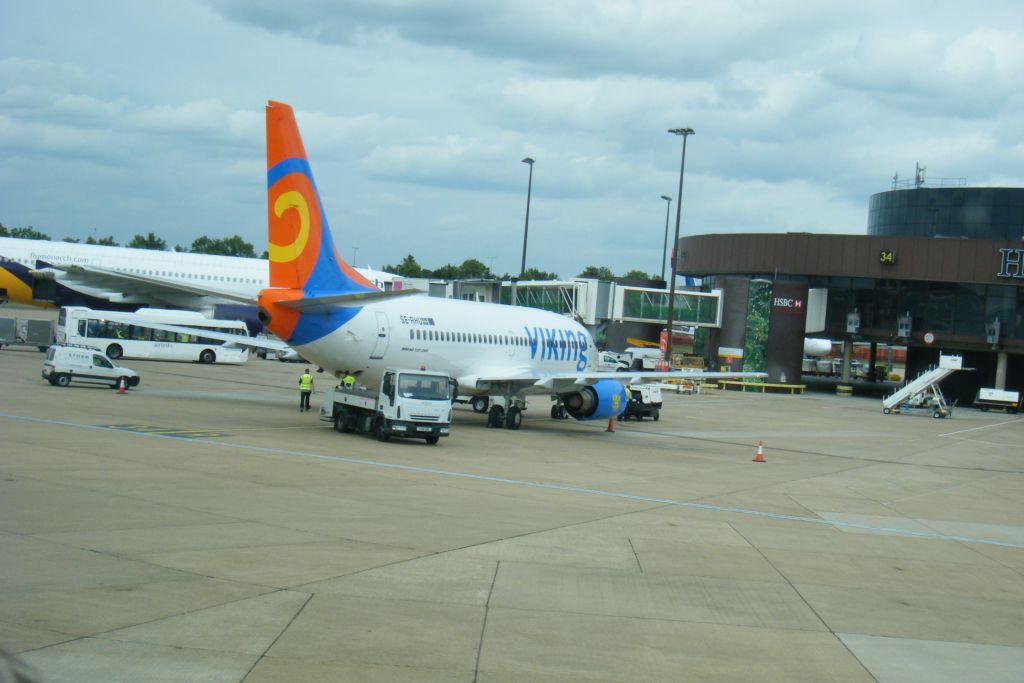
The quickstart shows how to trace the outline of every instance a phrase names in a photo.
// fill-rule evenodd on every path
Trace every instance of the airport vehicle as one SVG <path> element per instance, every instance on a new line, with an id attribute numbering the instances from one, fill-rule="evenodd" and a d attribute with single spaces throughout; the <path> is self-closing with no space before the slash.
<path id="1" fill-rule="evenodd" d="M 659 421 L 662 406 L 661 387 L 657 384 L 638 384 L 627 387 L 629 397 L 625 410 L 617 417 L 621 422 L 634 418 L 641 422 L 646 416 L 655 421 Z"/>
<path id="2" fill-rule="evenodd" d="M 55 322 L 51 320 L 32 319 L 7 317 L 2 317 L 0 321 L 0 347 L 7 345 L 26 345 L 35 346 L 41 351 L 45 351 L 54 341 Z"/>
<path id="3" fill-rule="evenodd" d="M 65 343 L 90 345 L 104 350 L 111 359 L 131 358 L 209 363 L 241 363 L 247 360 L 249 353 L 247 346 L 205 335 L 210 332 L 247 337 L 247 327 L 244 322 L 237 320 L 212 320 L 195 311 L 141 309 L 133 313 L 98 311 L 83 307 L 66 306 L 61 308 L 58 318 L 56 332 L 57 340 Z M 168 330 L 166 326 L 178 326 L 191 328 L 192 332 Z"/>
<path id="4" fill-rule="evenodd" d="M 663 353 L 657 348 L 627 347 L 620 356 L 621 360 L 626 361 L 628 370 L 643 370 L 647 371 L 668 370 L 663 358 Z"/>
<path id="5" fill-rule="evenodd" d="M 992 388 L 980 388 L 974 400 L 974 405 L 978 407 L 981 411 L 987 411 L 991 409 L 999 409 L 1016 414 L 1020 408 L 1020 392 L 1012 391 L 1000 390 Z"/>
<path id="6" fill-rule="evenodd" d="M 43 364 L 42 377 L 55 386 L 67 387 L 72 381 L 79 382 L 109 384 L 116 388 L 123 379 L 125 389 L 138 386 L 140 382 L 139 374 L 131 369 L 119 366 L 97 349 L 91 346 L 72 344 L 55 344 L 50 346 Z"/>
<path id="7" fill-rule="evenodd" d="M 0 236 L 0 301 L 48 307 L 72 305 L 104 309 L 133 310 L 143 307 L 169 307 L 201 311 L 210 317 L 247 316 L 258 327 L 253 303 L 259 290 L 268 285 L 268 261 L 263 259 L 12 238 Z M 403 280 L 393 274 L 368 268 L 357 271 L 381 289 L 401 289 Z M 239 297 L 250 300 L 239 310 Z"/>
<path id="8" fill-rule="evenodd" d="M 610 351 L 602 351 L 597 354 L 595 366 L 598 369 L 608 371 L 624 371 L 629 369 L 629 361 L 622 358 L 622 354 Z"/>
<path id="9" fill-rule="evenodd" d="M 380 441 L 388 441 L 391 436 L 422 438 L 429 444 L 436 444 L 440 438 L 449 436 L 452 412 L 452 391 L 455 383 L 449 376 L 436 372 L 387 368 L 376 391 L 355 387 L 349 388 L 339 385 L 327 391 L 320 412 L 320 419 L 333 422 L 336 430 L 345 433 L 352 432 L 373 433 Z"/>
<path id="10" fill-rule="evenodd" d="M 940 419 L 952 416 L 953 405 L 947 402 L 939 385 L 940 381 L 954 372 L 962 369 L 962 357 L 957 355 L 940 355 L 939 365 L 922 373 L 912 381 L 906 383 L 892 394 L 884 398 L 882 404 L 884 414 L 918 412 L 930 412 L 934 418 Z"/>

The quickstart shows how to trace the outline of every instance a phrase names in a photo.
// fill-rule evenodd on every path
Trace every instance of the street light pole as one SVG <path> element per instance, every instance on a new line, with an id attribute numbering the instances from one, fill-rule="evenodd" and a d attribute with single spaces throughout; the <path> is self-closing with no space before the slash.
<path id="1" fill-rule="evenodd" d="M 681 200 L 683 185 L 687 138 L 696 132 L 691 128 L 675 128 L 668 131 L 673 134 L 683 136 L 683 142 L 677 201 L 677 207 L 671 265 L 671 269 L 666 330 L 665 361 L 670 361 L 674 338 L 673 321 L 678 252 L 679 231 L 680 227 Z"/>
<path id="2" fill-rule="evenodd" d="M 663 246 L 663 254 L 661 262 L 661 281 L 665 283 L 665 268 L 667 252 L 667 242 L 670 210 L 672 198 L 662 194 L 661 199 L 666 200 L 666 216 Z"/>
<path id="3" fill-rule="evenodd" d="M 532 190 L 532 169 L 535 162 L 534 158 L 526 157 L 521 161 L 529 165 L 528 195 L 527 199 L 523 247 L 521 264 L 520 277 L 524 277 L 525 271 L 529 221 L 530 205 Z"/>

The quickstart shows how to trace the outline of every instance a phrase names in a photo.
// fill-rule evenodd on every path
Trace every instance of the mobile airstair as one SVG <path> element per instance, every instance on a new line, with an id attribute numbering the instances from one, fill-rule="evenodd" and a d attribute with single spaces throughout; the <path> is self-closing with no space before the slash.
<path id="1" fill-rule="evenodd" d="M 917 411 L 930 412 L 934 418 L 944 418 L 952 415 L 952 406 L 946 400 L 939 386 L 940 381 L 954 372 L 962 369 L 962 357 L 953 355 L 940 355 L 939 366 L 931 368 L 903 386 L 882 401 L 882 412 L 886 414 Z"/>

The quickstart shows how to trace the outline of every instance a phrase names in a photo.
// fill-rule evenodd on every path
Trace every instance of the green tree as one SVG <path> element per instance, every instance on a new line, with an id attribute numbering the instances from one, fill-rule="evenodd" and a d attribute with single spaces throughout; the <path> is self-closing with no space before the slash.
<path id="1" fill-rule="evenodd" d="M 80 238 L 70 237 L 71 236 L 67 236 L 63 238 L 62 237 L 62 241 L 68 243 L 79 243 L 81 242 Z"/>
<path id="2" fill-rule="evenodd" d="M 456 279 L 460 279 L 460 274 L 459 267 L 452 264 L 447 264 L 431 271 L 424 271 L 425 275 L 433 278 L 449 280 Z"/>
<path id="3" fill-rule="evenodd" d="M 253 245 L 245 241 L 238 234 L 228 238 L 211 238 L 203 235 L 193 241 L 190 251 L 193 253 L 212 254 L 241 257 L 255 258 L 256 254 Z"/>
<path id="4" fill-rule="evenodd" d="M 32 226 L 22 227 L 8 228 L 0 224 L 0 236 L 25 239 L 44 240 L 50 240 L 49 236 L 32 228 Z"/>
<path id="5" fill-rule="evenodd" d="M 646 280 L 652 280 L 656 278 L 644 271 L 636 269 L 634 269 L 627 272 L 624 277 L 629 279 Z"/>
<path id="6" fill-rule="evenodd" d="M 604 280 L 611 280 L 614 276 L 613 272 L 608 267 L 602 266 L 591 266 L 587 266 L 578 276 L 581 278 L 594 278 Z"/>
<path id="7" fill-rule="evenodd" d="M 96 239 L 90 236 L 86 240 L 86 244 L 106 246 L 118 246 L 118 243 L 114 240 L 113 236 L 109 236 Z"/>
<path id="8" fill-rule="evenodd" d="M 403 276 L 412 278 L 417 277 L 430 277 L 430 272 L 423 269 L 411 254 L 406 256 L 400 264 L 396 265 L 388 265 L 384 266 L 383 270 Z"/>
<path id="9" fill-rule="evenodd" d="M 485 279 L 492 278 L 493 276 L 488 267 L 482 262 L 476 259 L 471 258 L 464 261 L 459 268 L 461 279 Z"/>
<path id="10" fill-rule="evenodd" d="M 149 232 L 146 236 L 137 233 L 127 245 L 130 248 L 134 248 L 156 250 L 167 250 L 167 244 L 165 240 L 156 236 L 153 232 Z"/>
<path id="11" fill-rule="evenodd" d="M 526 269 L 519 277 L 520 280 L 560 280 L 558 273 L 542 271 L 536 268 L 530 268 Z M 513 276 L 506 275 L 501 279 L 509 280 Z"/>

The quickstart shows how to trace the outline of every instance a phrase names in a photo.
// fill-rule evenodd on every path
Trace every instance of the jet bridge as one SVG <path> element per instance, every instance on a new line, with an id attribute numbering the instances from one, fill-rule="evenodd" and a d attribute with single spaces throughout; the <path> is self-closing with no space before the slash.
<path id="1" fill-rule="evenodd" d="M 588 326 L 594 326 L 608 321 L 664 324 L 667 319 L 669 296 L 668 290 L 627 285 L 594 279 L 579 278 L 565 281 L 522 281 L 517 283 L 516 298 L 512 300 L 510 283 L 502 283 L 500 298 L 502 303 L 533 307 L 559 313 L 573 318 Z M 722 322 L 722 291 L 718 289 L 708 292 L 676 289 L 673 307 L 674 327 L 720 327 Z"/>
<path id="2" fill-rule="evenodd" d="M 952 415 L 952 406 L 946 402 L 939 385 L 940 381 L 954 372 L 962 369 L 962 357 L 953 355 L 940 355 L 939 366 L 931 368 L 903 386 L 884 399 L 882 412 L 886 414 L 918 411 L 931 412 L 934 418 L 944 418 Z"/>

